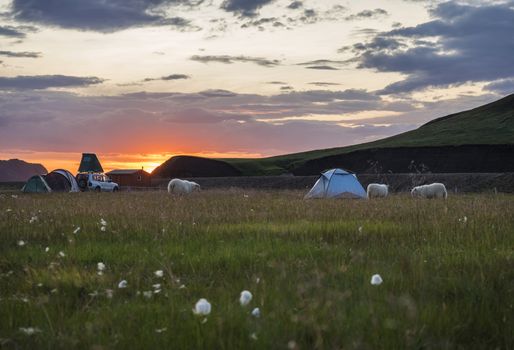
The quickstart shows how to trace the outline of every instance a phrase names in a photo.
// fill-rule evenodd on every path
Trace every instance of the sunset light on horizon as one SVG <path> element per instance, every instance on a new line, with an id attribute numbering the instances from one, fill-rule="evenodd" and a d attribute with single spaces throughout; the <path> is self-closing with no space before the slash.
<path id="1" fill-rule="evenodd" d="M 150 171 L 173 155 L 185 154 L 212 157 L 264 157 L 368 142 L 414 129 L 434 118 L 471 108 L 496 100 L 514 90 L 513 66 L 505 60 L 512 51 L 511 34 L 514 28 L 514 8 L 510 1 L 351 1 L 233 0 L 195 1 L 164 0 L 150 1 L 56 1 L 0 0 L 0 159 L 16 158 L 43 164 L 47 169 L 64 168 L 76 171 L 82 152 L 97 152 L 107 170 L 119 168 L 143 168 Z"/>

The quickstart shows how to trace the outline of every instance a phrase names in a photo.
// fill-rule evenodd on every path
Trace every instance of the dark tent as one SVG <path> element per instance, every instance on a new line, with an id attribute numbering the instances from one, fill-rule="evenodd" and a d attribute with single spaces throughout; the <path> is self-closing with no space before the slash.
<path id="1" fill-rule="evenodd" d="M 81 161 L 78 172 L 88 172 L 103 173 L 104 171 L 95 153 L 84 153 L 83 152 Z"/>
<path id="2" fill-rule="evenodd" d="M 30 193 L 64 192 L 79 192 L 79 188 L 77 183 L 75 179 L 72 174 L 68 171 L 63 169 L 57 169 L 45 175 L 37 175 L 30 178 L 22 189 L 23 192 Z"/>
<path id="3" fill-rule="evenodd" d="M 52 172 L 48 174 L 44 177 L 44 178 L 46 182 L 51 189 L 56 192 L 70 192 L 71 188 L 71 186 L 67 178 L 61 174 L 56 172 Z"/>
<path id="4" fill-rule="evenodd" d="M 27 182 L 24 186 L 23 185 L 22 191 L 28 193 L 44 193 L 51 192 L 51 189 L 46 182 L 43 177 L 44 175 L 43 176 L 39 175 L 33 175 Z"/>

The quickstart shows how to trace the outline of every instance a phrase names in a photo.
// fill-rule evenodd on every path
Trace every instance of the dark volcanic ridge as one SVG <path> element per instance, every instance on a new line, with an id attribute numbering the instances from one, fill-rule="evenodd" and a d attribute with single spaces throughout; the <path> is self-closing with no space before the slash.
<path id="1" fill-rule="evenodd" d="M 0 182 L 9 182 L 24 181 L 28 180 L 31 176 L 36 175 L 41 175 L 47 173 L 47 169 L 41 164 L 29 163 L 22 160 L 16 159 L 11 159 L 9 160 L 0 160 Z"/>

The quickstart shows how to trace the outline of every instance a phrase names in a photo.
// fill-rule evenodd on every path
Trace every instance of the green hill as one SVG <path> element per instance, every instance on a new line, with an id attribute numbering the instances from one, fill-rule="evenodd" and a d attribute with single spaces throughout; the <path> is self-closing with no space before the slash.
<path id="1" fill-rule="evenodd" d="M 311 151 L 259 159 L 252 159 L 236 158 L 222 159 L 237 168 L 245 175 L 276 175 L 286 173 L 310 160 L 330 156 L 349 153 L 358 150 L 382 148 L 411 147 L 449 146 L 468 145 L 491 145 L 514 144 L 514 94 L 513 94 L 499 100 L 477 108 L 435 119 L 414 130 L 376 141 L 351 146 Z"/>

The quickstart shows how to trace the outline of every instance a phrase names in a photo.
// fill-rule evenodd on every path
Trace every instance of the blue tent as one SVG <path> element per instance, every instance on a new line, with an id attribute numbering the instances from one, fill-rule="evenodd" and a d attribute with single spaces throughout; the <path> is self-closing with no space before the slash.
<path id="1" fill-rule="evenodd" d="M 367 195 L 365 190 L 359 182 L 355 174 L 349 172 L 341 169 L 332 169 L 322 173 L 320 177 L 309 192 L 305 195 L 304 199 L 319 198 L 366 198 Z"/>

